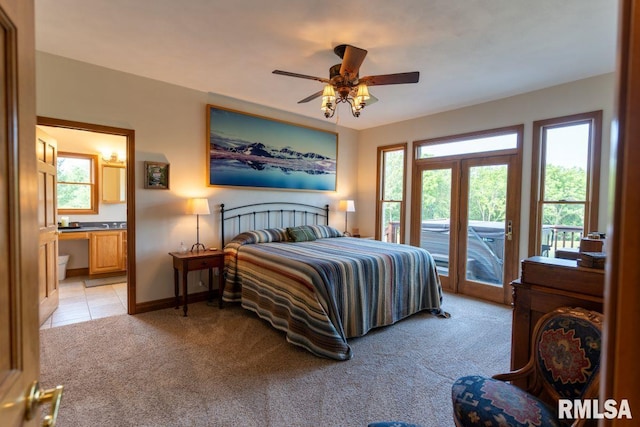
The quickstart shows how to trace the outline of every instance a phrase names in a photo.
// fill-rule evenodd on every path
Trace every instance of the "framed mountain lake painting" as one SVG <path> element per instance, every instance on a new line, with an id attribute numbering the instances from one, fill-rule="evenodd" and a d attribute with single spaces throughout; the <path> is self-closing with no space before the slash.
<path id="1" fill-rule="evenodd" d="M 331 132 L 208 105 L 207 110 L 207 134 L 208 186 L 228 186 L 317 191 L 336 191 L 338 137 L 337 133 Z"/>

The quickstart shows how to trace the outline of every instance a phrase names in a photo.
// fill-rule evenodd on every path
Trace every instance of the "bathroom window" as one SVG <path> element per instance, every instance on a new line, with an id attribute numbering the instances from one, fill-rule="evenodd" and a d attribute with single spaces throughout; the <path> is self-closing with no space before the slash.
<path id="1" fill-rule="evenodd" d="M 97 159 L 96 155 L 63 152 L 59 152 L 57 159 L 57 209 L 59 214 L 97 214 L 98 210 Z"/>

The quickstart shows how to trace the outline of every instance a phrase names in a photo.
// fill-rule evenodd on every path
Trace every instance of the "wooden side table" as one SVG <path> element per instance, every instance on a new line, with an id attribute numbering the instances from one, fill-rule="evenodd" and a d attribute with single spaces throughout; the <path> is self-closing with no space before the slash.
<path id="1" fill-rule="evenodd" d="M 208 269 L 209 273 L 209 302 L 212 298 L 213 268 L 219 268 L 219 306 L 222 307 L 222 294 L 223 290 L 221 277 L 224 266 L 224 252 L 217 250 L 206 250 L 202 251 L 197 251 L 182 253 L 174 252 L 168 253 L 173 257 L 174 279 L 174 286 L 176 302 L 176 309 L 178 309 L 180 304 L 179 293 L 179 276 L 178 272 L 182 271 L 183 296 L 184 312 L 184 316 L 187 316 L 188 295 L 187 288 L 187 279 L 189 271 L 194 271 Z"/>

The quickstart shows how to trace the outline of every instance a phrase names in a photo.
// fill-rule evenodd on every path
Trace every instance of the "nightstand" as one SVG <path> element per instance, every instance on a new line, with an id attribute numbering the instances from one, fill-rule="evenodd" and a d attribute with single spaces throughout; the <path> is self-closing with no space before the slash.
<path id="1" fill-rule="evenodd" d="M 178 309 L 180 304 L 179 293 L 179 276 L 178 272 L 182 270 L 182 277 L 183 291 L 184 316 L 187 316 L 188 295 L 187 286 L 187 279 L 189 271 L 194 271 L 208 269 L 209 273 L 209 301 L 212 301 L 213 268 L 219 268 L 218 282 L 219 296 L 219 306 L 222 307 L 222 273 L 224 266 L 224 252 L 217 250 L 206 250 L 204 251 L 198 251 L 182 253 L 174 252 L 168 253 L 173 257 L 174 279 L 174 286 L 176 302 L 176 309 Z"/>

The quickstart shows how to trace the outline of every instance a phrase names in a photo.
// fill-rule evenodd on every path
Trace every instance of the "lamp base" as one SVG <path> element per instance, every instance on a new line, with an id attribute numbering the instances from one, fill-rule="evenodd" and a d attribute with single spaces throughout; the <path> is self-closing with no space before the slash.
<path id="1" fill-rule="evenodd" d="M 191 252 L 199 252 L 200 250 L 205 251 L 206 251 L 206 248 L 204 244 L 200 243 L 197 243 L 191 246 Z"/>

